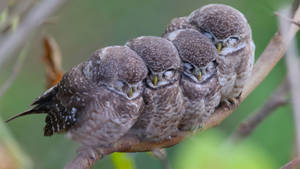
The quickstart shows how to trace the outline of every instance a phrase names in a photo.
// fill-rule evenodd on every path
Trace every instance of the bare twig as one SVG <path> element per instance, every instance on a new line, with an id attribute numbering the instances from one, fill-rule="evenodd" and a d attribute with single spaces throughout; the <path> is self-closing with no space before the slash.
<path id="1" fill-rule="evenodd" d="M 296 158 L 286 164 L 279 169 L 296 169 L 296 167 L 298 167 L 300 163 L 300 158 L 298 158 L 300 157 Z"/>
<path id="2" fill-rule="evenodd" d="M 1 87 L 0 90 L 0 97 L 4 94 L 6 90 L 10 87 L 12 83 L 16 78 L 20 71 L 24 61 L 27 54 L 26 55 L 28 48 L 26 45 L 22 50 L 13 68 L 13 70 L 10 76 L 9 77 L 4 83 Z"/>
<path id="3" fill-rule="evenodd" d="M 287 97 L 289 89 L 289 85 L 287 79 L 284 79 L 283 81 L 276 90 L 270 97 L 266 103 L 253 115 L 240 124 L 238 128 L 231 138 L 231 141 L 234 142 L 241 140 L 250 135 L 259 124 L 274 111 L 278 108 L 288 103 L 288 97 Z"/>
<path id="4" fill-rule="evenodd" d="M 0 66 L 2 65 L 4 61 L 18 49 L 22 46 L 27 39 L 42 23 L 60 7 L 61 7 L 63 3 L 67 1 L 68 0 L 43 0 L 34 7 L 28 14 L 21 23 L 17 30 L 13 33 L 10 34 L 6 37 L 2 39 L 0 46 Z"/>
<path id="5" fill-rule="evenodd" d="M 288 24 L 292 26 L 288 30 L 290 31 L 284 33 L 287 35 L 283 42 L 282 36 L 277 32 L 270 42 L 265 50 L 255 64 L 252 76 L 247 84 L 244 89 L 240 100 L 241 102 L 260 84 L 278 62 L 283 56 L 286 51 L 286 48 L 294 37 L 296 33 L 300 29 L 295 25 Z M 181 132 L 175 136 L 170 139 L 165 140 L 158 142 L 141 142 L 136 138 L 127 136 L 126 138 L 122 138 L 116 143 L 110 147 L 106 149 L 104 149 L 104 153 L 97 154 L 94 160 L 100 159 L 104 156 L 109 154 L 112 152 L 139 152 L 152 151 L 153 149 L 173 146 L 179 143 L 185 138 L 192 134 L 189 132 Z M 206 122 L 204 126 L 203 130 L 216 126 L 220 123 L 233 112 L 233 107 L 229 109 L 225 106 L 220 106 L 214 113 Z M 89 169 L 95 161 L 91 162 L 91 159 L 88 159 L 90 163 L 81 164 L 81 168 L 76 169 Z M 300 20 L 300 8 L 298 7 L 295 13 L 294 20 Z M 74 159 L 78 162 L 83 161 L 87 161 L 87 159 L 81 159 L 80 154 Z M 65 169 L 71 169 L 70 166 L 76 167 L 75 163 L 71 164 L 75 161 L 71 161 Z"/>
<path id="6" fill-rule="evenodd" d="M 293 40 L 290 46 L 287 51 L 286 57 L 286 61 L 288 73 L 288 77 L 290 84 L 292 99 L 293 108 L 294 114 L 294 118 L 296 130 L 295 129 L 296 135 L 297 155 L 299 155 L 300 153 L 300 106 L 299 102 L 300 98 L 300 78 L 299 74 L 300 70 L 300 62 L 298 58 L 297 59 L 298 53 L 295 40 Z M 289 27 L 287 25 L 285 20 L 280 19 L 279 21 L 280 25 L 281 31 L 284 32 L 288 31 Z M 292 12 L 288 9 L 284 9 L 280 11 L 287 16 Z M 295 21 L 299 21 L 300 19 L 299 19 Z"/>

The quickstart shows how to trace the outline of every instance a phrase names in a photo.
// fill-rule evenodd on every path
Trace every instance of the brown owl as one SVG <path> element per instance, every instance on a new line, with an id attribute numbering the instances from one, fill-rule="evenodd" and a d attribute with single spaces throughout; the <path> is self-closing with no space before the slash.
<path id="1" fill-rule="evenodd" d="M 251 29 L 246 19 L 242 13 L 235 9 L 229 6 L 221 4 L 210 4 L 196 10 L 189 15 L 187 19 L 189 23 L 197 27 L 198 30 L 211 39 L 217 48 L 218 52 L 218 56 L 216 60 L 218 64 L 217 69 L 219 82 L 222 87 L 222 100 L 228 104 L 232 103 L 236 105 L 239 97 L 247 80 L 251 74 L 253 66 L 255 46 L 252 39 Z"/>
<path id="2" fill-rule="evenodd" d="M 129 132 L 138 135 L 141 139 L 149 141 L 157 141 L 168 138 L 177 131 L 177 127 L 181 119 L 183 112 L 183 96 L 179 85 L 181 62 L 176 49 L 170 41 L 159 37 L 143 36 L 129 41 L 126 45 L 136 52 L 145 62 L 149 73 L 146 79 L 146 87 L 143 96 L 145 104 L 145 109 L 133 127 Z"/>
<path id="3" fill-rule="evenodd" d="M 113 46 L 104 48 L 95 52 L 88 61 L 82 63 L 74 67 L 68 72 L 63 77 L 59 84 L 47 91 L 33 103 L 34 107 L 30 110 L 11 118 L 10 120 L 23 115 L 38 113 L 47 113 L 46 124 L 44 131 L 44 135 L 49 136 L 55 133 L 67 132 L 71 138 L 79 142 L 84 146 L 89 147 L 98 147 L 107 146 L 116 141 L 130 129 L 137 119 L 141 112 L 143 104 L 142 92 L 144 88 L 143 81 L 147 74 L 147 68 L 141 58 L 133 51 L 130 48 L 122 46 Z"/>
<path id="4" fill-rule="evenodd" d="M 195 30 L 191 29 L 180 29 L 168 34 L 164 36 L 173 43 L 177 49 L 184 65 L 180 86 L 183 90 L 185 111 L 183 118 L 179 126 L 179 130 L 195 130 L 201 128 L 204 121 L 214 112 L 215 108 L 219 105 L 221 96 L 220 93 L 220 88 L 216 74 L 216 66 L 215 60 L 217 56 L 217 51 L 212 42 L 205 36 L 199 32 Z"/>

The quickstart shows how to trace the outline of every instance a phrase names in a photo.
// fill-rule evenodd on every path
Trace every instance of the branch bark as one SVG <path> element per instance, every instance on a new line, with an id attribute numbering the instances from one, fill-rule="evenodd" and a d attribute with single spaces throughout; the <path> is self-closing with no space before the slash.
<path id="1" fill-rule="evenodd" d="M 23 45 L 33 32 L 50 16 L 66 2 L 68 0 L 43 0 L 34 7 L 28 14 L 21 23 L 17 30 L 15 32 L 8 35 L 1 40 L 0 47 L 0 67 L 7 58 L 11 55 L 18 49 L 23 46 Z"/>
<path id="2" fill-rule="evenodd" d="M 292 98 L 292 102 L 294 115 L 296 138 L 297 151 L 297 155 L 299 155 L 300 153 L 300 106 L 299 102 L 300 98 L 300 78 L 299 74 L 300 70 L 300 60 L 297 58 L 298 54 L 296 42 L 297 41 L 293 40 L 287 51 L 286 58 L 287 72 L 288 70 L 288 77 L 290 84 Z M 289 27 L 287 25 L 287 21 L 283 19 L 279 20 L 281 31 L 284 32 L 288 31 Z M 287 9 L 283 9 L 281 12 L 288 16 L 290 15 L 291 11 Z M 299 22 L 299 20 L 297 21 L 295 22 Z"/>
<path id="3" fill-rule="evenodd" d="M 300 158 L 298 158 L 300 157 L 296 158 L 286 164 L 279 169 L 295 169 L 298 165 L 299 167 L 300 162 Z"/>
<path id="4" fill-rule="evenodd" d="M 230 141 L 235 142 L 239 141 L 245 138 L 250 135 L 261 122 L 273 112 L 278 108 L 288 103 L 288 98 L 287 96 L 289 91 L 289 87 L 288 80 L 285 78 L 281 83 L 274 93 L 272 94 L 268 100 L 256 113 L 240 124 L 238 128 L 234 133 L 230 140 Z"/>

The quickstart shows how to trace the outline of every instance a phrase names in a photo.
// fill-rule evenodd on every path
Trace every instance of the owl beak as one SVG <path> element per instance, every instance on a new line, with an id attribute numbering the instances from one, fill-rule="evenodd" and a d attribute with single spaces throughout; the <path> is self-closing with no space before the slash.
<path id="1" fill-rule="evenodd" d="M 132 97 L 134 90 L 133 86 L 132 88 L 131 86 L 128 91 L 127 95 L 129 98 Z"/>
<path id="2" fill-rule="evenodd" d="M 200 71 L 197 75 L 197 80 L 200 81 L 202 77 L 202 73 Z"/>
<path id="3" fill-rule="evenodd" d="M 157 75 L 155 75 L 153 79 L 153 85 L 156 86 L 159 80 Z"/>
<path id="4" fill-rule="evenodd" d="M 223 46 L 222 42 L 218 42 L 216 45 L 217 49 L 217 52 L 220 53 L 223 47 Z"/>

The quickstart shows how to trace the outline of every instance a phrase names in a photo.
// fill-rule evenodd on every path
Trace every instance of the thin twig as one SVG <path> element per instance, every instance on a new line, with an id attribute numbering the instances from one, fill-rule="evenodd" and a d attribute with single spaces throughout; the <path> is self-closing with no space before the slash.
<path id="1" fill-rule="evenodd" d="M 275 91 L 270 97 L 266 103 L 253 115 L 240 124 L 238 128 L 234 133 L 230 141 L 235 142 L 240 141 L 240 140 L 245 138 L 250 135 L 261 122 L 273 112 L 278 108 L 288 103 L 288 95 L 289 87 L 288 80 L 285 78 L 283 81 Z"/>
<path id="2" fill-rule="evenodd" d="M 299 74 L 300 70 L 300 60 L 297 58 L 298 54 L 296 42 L 297 41 L 293 40 L 287 51 L 286 58 L 287 69 L 288 73 L 288 77 L 290 84 L 292 98 L 292 102 L 294 115 L 296 138 L 297 151 L 297 155 L 299 155 L 300 153 L 300 106 L 299 102 L 300 98 L 300 78 Z M 289 28 L 285 20 L 279 19 L 280 27 L 282 31 L 283 32 L 287 32 Z M 284 9 L 280 11 L 288 16 L 291 12 L 291 11 L 287 9 Z"/>
<path id="3" fill-rule="evenodd" d="M 291 25 L 289 31 L 284 33 L 287 35 L 283 42 L 282 36 L 278 33 L 273 37 L 265 50 L 255 64 L 253 72 L 251 77 L 244 89 L 240 100 L 241 102 L 259 85 L 283 56 L 286 51 L 286 48 L 294 37 L 299 28 L 295 25 Z M 154 149 L 159 148 L 170 147 L 179 143 L 185 138 L 192 134 L 189 132 L 181 132 L 176 136 L 175 136 L 170 139 L 164 140 L 160 142 L 140 142 L 137 138 L 131 137 L 122 138 L 116 143 L 107 149 L 103 149 L 105 153 L 96 154 L 95 160 L 101 159 L 102 157 L 111 153 L 112 152 L 140 152 L 151 151 Z M 233 107 L 228 110 L 228 106 L 220 106 L 214 113 L 206 122 L 204 125 L 204 130 L 215 126 L 220 123 L 233 112 Z M 89 169 L 95 161 L 93 162 L 82 164 L 80 169 Z M 295 13 L 294 20 L 300 20 L 300 8 L 298 7 Z M 73 160 L 71 163 L 69 163 L 65 169 L 71 169 L 70 167 L 76 167 L 76 166 Z M 74 158 L 79 162 L 83 160 L 85 161 L 88 159 L 81 159 L 80 154 Z"/>
<path id="4" fill-rule="evenodd" d="M 300 163 L 300 158 L 298 158 L 300 157 L 296 158 L 286 164 L 279 169 L 296 169 L 296 167 L 298 167 Z"/>
<path id="5" fill-rule="evenodd" d="M 2 96 L 11 85 L 14 80 L 15 80 L 21 69 L 24 62 L 25 58 L 27 55 L 28 46 L 25 46 L 22 50 L 13 68 L 13 70 L 9 77 L 0 88 L 0 97 Z"/>
<path id="6" fill-rule="evenodd" d="M 0 67 L 7 58 L 11 55 L 24 44 L 28 38 L 42 23 L 58 9 L 68 0 L 43 0 L 34 7 L 28 14 L 21 23 L 17 30 L 13 33 L 10 34 L 2 39 L 0 46 Z"/>

